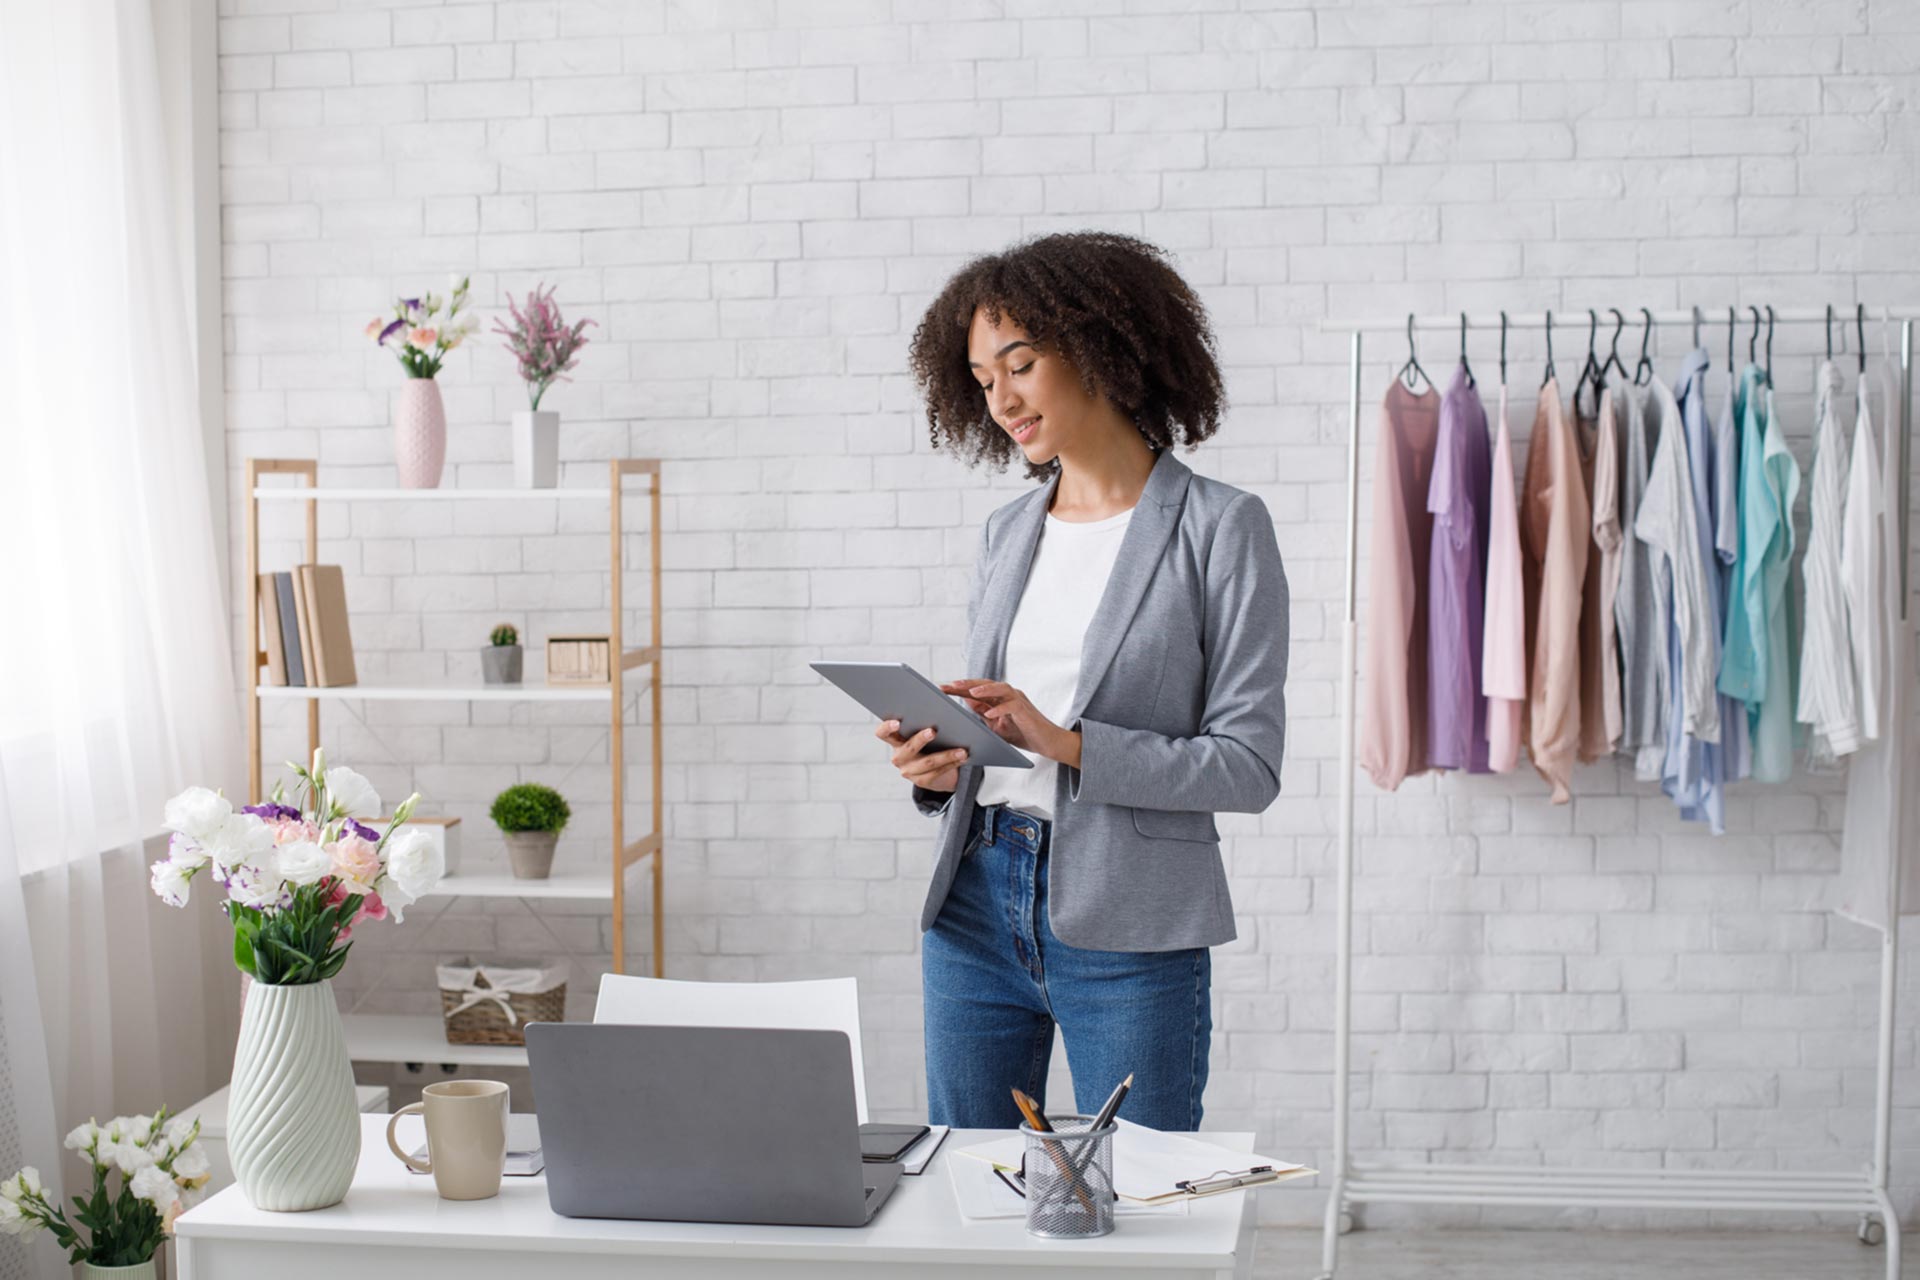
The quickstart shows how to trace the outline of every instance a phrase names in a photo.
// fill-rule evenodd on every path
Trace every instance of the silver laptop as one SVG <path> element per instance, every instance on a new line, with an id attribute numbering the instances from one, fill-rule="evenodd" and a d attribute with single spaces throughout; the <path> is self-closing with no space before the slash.
<path id="1" fill-rule="evenodd" d="M 535 1022 L 527 1027 L 527 1045 L 552 1211 L 570 1217 L 859 1227 L 868 1223 L 899 1182 L 901 1164 L 862 1162 L 849 1040 L 839 1031 Z"/>

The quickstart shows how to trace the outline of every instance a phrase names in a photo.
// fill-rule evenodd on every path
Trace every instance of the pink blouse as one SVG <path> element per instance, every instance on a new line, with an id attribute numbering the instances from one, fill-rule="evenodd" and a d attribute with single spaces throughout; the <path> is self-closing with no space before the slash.
<path id="1" fill-rule="evenodd" d="M 1417 396 L 1396 377 L 1382 402 L 1374 484 L 1365 652 L 1362 669 L 1359 759 L 1377 787 L 1395 790 L 1406 777 L 1428 771 L 1427 623 L 1424 591 L 1419 588 L 1429 565 L 1432 525 L 1427 498 L 1437 442 L 1440 397 L 1432 387 Z"/>

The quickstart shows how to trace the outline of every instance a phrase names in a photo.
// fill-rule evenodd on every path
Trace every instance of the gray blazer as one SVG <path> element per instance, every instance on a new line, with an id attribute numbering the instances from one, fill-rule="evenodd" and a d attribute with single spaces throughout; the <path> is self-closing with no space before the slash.
<path id="1" fill-rule="evenodd" d="M 1111 577 L 1085 636 L 1079 680 L 1067 726 L 1082 733 L 1082 766 L 1060 769 L 1049 874 L 1049 922 L 1060 940 L 1083 949 L 1147 952 L 1209 946 L 1231 941 L 1236 932 L 1214 813 L 1263 811 L 1277 797 L 1284 739 L 1289 620 L 1288 588 L 1269 513 L 1257 496 L 1194 474 L 1167 449 L 1161 452 L 1127 528 Z M 965 677 L 1002 678 L 1007 635 L 1020 601 L 1057 480 L 996 510 L 986 522 L 971 591 Z M 936 861 L 921 921 L 923 931 L 933 926 L 963 856 L 983 767 L 963 766 L 953 794 L 912 789 L 921 811 L 941 816 Z"/>

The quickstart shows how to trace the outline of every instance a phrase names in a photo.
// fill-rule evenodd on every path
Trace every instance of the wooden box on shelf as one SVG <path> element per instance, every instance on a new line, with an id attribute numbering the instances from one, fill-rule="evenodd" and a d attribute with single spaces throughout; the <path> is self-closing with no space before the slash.
<path id="1" fill-rule="evenodd" d="M 545 646 L 547 677 L 549 684 L 608 684 L 611 680 L 611 643 L 609 635 L 549 635 Z"/>

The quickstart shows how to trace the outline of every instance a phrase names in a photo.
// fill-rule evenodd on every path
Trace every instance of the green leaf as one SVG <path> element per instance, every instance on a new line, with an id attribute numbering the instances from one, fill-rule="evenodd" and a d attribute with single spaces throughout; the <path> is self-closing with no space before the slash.
<path id="1" fill-rule="evenodd" d="M 247 930 L 236 924 L 234 935 L 234 958 L 236 966 L 242 971 L 258 979 L 255 951 Z"/>

